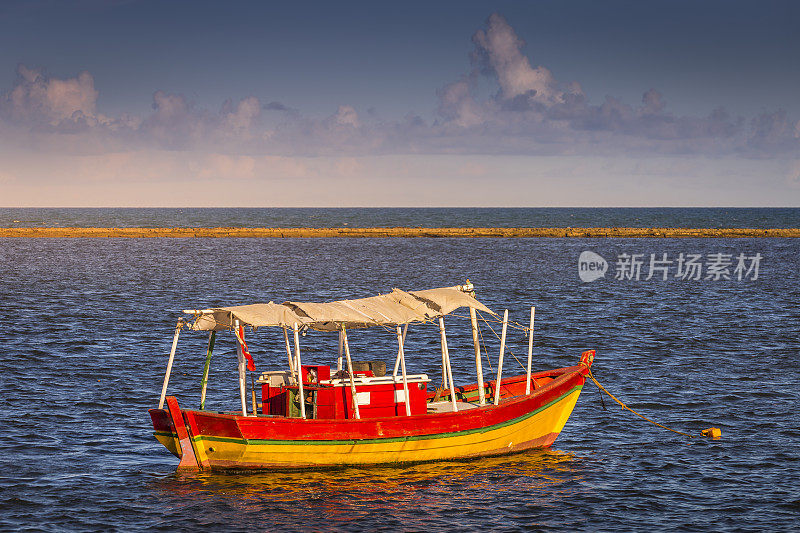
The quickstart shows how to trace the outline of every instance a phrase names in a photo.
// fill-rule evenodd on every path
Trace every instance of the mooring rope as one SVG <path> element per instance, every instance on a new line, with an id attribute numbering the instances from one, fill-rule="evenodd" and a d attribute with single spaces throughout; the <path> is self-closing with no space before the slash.
<path id="1" fill-rule="evenodd" d="M 630 411 L 637 416 L 654 425 L 675 433 L 692 438 L 697 438 L 702 436 L 706 436 L 715 439 L 720 438 L 721 434 L 720 430 L 717 428 L 709 428 L 702 431 L 700 435 L 696 435 L 687 433 L 670 428 L 651 419 L 639 413 L 625 404 L 604 387 L 593 375 L 590 368 L 588 370 L 588 376 L 602 392 L 606 394 L 613 400 L 623 408 L 621 409 Z M 716 430 L 716 436 L 714 430 Z"/>

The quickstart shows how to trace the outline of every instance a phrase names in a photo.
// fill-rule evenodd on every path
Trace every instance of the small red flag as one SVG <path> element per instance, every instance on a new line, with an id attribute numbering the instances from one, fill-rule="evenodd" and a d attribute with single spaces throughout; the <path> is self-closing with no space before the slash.
<path id="1" fill-rule="evenodd" d="M 253 358 L 249 352 L 248 348 L 244 339 L 244 330 L 242 326 L 239 326 L 238 334 L 237 337 L 239 341 L 241 346 L 241 350 L 243 354 L 247 360 L 247 369 L 251 371 L 255 371 L 256 369 Z"/>

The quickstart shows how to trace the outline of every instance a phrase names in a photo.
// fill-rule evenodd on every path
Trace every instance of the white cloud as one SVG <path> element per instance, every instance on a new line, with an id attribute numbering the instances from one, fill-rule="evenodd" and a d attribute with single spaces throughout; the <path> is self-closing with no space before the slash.
<path id="1" fill-rule="evenodd" d="M 340 105 L 334 117 L 335 123 L 339 125 L 348 126 L 359 128 L 361 124 L 357 113 L 352 106 Z"/>
<path id="2" fill-rule="evenodd" d="M 189 113 L 189 106 L 185 99 L 182 95 L 168 94 L 161 91 L 156 91 L 153 96 L 153 108 L 155 112 L 153 119 L 160 122 L 171 122 L 184 119 Z"/>
<path id="3" fill-rule="evenodd" d="M 230 131 L 248 133 L 253 126 L 256 120 L 261 114 L 261 104 L 258 98 L 252 96 L 242 100 L 234 107 L 229 99 L 223 106 L 222 115 L 224 124 Z"/>
<path id="4" fill-rule="evenodd" d="M 524 43 L 502 16 L 494 13 L 473 36 L 473 70 L 439 91 L 438 122 L 429 133 L 427 146 L 445 151 L 460 151 L 464 153 L 517 154 L 580 154 L 587 155 L 614 154 L 623 156 L 652 154 L 735 156 L 759 157 L 800 151 L 800 125 L 792 132 L 784 114 L 778 113 L 757 118 L 748 126 L 742 118 L 730 116 L 723 108 L 716 109 L 707 116 L 677 116 L 669 112 L 663 95 L 653 88 L 644 93 L 640 108 L 608 95 L 599 105 L 591 104 L 577 82 L 562 83 L 544 66 L 533 67 L 528 57 L 523 53 Z M 492 96 L 478 96 L 479 80 L 495 80 L 499 90 Z"/>
<path id="5" fill-rule="evenodd" d="M 501 92 L 501 97 L 507 100 L 522 96 L 539 103 L 550 105 L 563 102 L 564 92 L 559 89 L 558 83 L 550 71 L 543 66 L 531 67 L 529 59 L 521 52 L 524 42 L 518 37 L 513 29 L 501 15 L 495 13 L 488 18 L 486 30 L 480 29 L 472 36 L 475 47 L 473 57 L 483 70 L 497 77 Z M 576 94 L 582 94 L 578 85 L 570 86 Z"/>
<path id="6" fill-rule="evenodd" d="M 577 81 L 560 81 L 549 68 L 532 62 L 514 28 L 499 14 L 494 14 L 473 34 L 472 68 L 437 91 L 433 120 L 412 114 L 401 120 L 382 120 L 379 113 L 359 113 L 357 104 L 343 103 L 328 116 L 308 116 L 275 100 L 265 104 L 255 96 L 226 100 L 217 111 L 196 106 L 183 95 L 157 90 L 153 93 L 152 112 L 141 116 L 106 117 L 97 111 L 98 92 L 88 71 L 63 79 L 19 65 L 15 84 L 0 99 L 0 140 L 32 151 L 84 155 L 167 150 L 214 154 L 202 176 L 256 177 L 265 167 L 258 158 L 273 157 L 271 164 L 289 176 L 305 175 L 311 167 L 295 164 L 298 157 L 315 156 L 355 158 L 371 155 L 414 154 L 561 155 L 602 156 L 705 155 L 717 157 L 796 157 L 800 150 L 800 121 L 792 121 L 784 112 L 764 113 L 748 122 L 719 108 L 704 116 L 677 116 L 669 112 L 665 97 L 654 88 L 645 93 L 640 104 L 631 104 L 609 95 L 593 105 Z M 488 83 L 496 83 L 497 91 L 490 95 L 478 90 Z M 342 164 L 343 174 L 352 173 L 353 164 Z M 154 175 L 153 169 L 141 174 Z"/>
<path id="7" fill-rule="evenodd" d="M 462 128 L 466 128 L 483 123 L 486 119 L 484 109 L 473 97 L 471 93 L 471 86 L 469 78 L 465 77 L 447 85 L 442 89 L 438 93 L 440 101 L 439 106 L 439 114 L 449 121 Z"/>
<path id="8" fill-rule="evenodd" d="M 96 104 L 98 92 L 94 87 L 93 77 L 86 71 L 80 72 L 76 78 L 60 79 L 47 77 L 40 70 L 30 69 L 20 64 L 17 69 L 18 77 L 15 86 L 7 96 L 7 112 L 16 120 L 37 119 L 43 118 L 55 126 L 64 119 L 75 119 L 79 117 L 96 119 Z"/>
<path id="9" fill-rule="evenodd" d="M 649 115 L 657 115 L 664 111 L 666 104 L 661 94 L 654 89 L 650 89 L 643 95 L 642 100 L 643 105 L 642 110 L 642 114 Z"/>

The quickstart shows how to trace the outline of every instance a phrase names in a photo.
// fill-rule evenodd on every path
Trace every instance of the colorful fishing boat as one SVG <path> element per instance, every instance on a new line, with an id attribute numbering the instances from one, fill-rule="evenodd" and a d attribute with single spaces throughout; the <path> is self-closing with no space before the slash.
<path id="1" fill-rule="evenodd" d="M 311 468 L 449 460 L 508 454 L 551 445 L 564 427 L 576 403 L 594 357 L 594 350 L 584 352 L 576 366 L 539 372 L 531 372 L 535 307 L 531 308 L 530 325 L 511 324 L 528 334 L 527 373 L 503 378 L 503 363 L 509 321 L 507 309 L 501 318 L 476 299 L 469 280 L 465 285 L 409 292 L 395 289 L 390 293 L 366 298 L 322 303 L 306 302 L 269 303 L 186 311 L 191 317 L 178 320 L 157 410 L 150 410 L 157 440 L 180 459 L 179 468 L 207 470 Z M 175 397 L 166 395 L 180 333 L 183 328 L 210 332 L 201 386 L 199 410 L 182 408 Z M 240 411 L 212 411 L 205 408 L 210 362 L 217 332 L 232 332 L 237 350 Z M 442 388 L 431 388 L 431 379 L 425 374 L 407 373 L 405 344 L 409 324 L 437 324 L 440 349 Z M 473 341 L 476 384 L 458 385 L 454 382 L 444 317 L 463 317 L 454 311 L 467 308 Z M 261 372 L 247 395 L 247 372 L 256 370 L 245 341 L 245 329 L 282 328 L 287 370 Z M 386 371 L 385 361 L 353 361 L 347 330 L 380 326 L 396 337 L 397 349 L 393 370 Z M 301 363 L 300 335 L 307 330 L 338 333 L 339 348 L 336 366 Z M 485 314 L 503 326 L 495 380 L 484 381 L 482 359 L 488 355 L 482 346 L 478 316 L 486 322 Z"/>

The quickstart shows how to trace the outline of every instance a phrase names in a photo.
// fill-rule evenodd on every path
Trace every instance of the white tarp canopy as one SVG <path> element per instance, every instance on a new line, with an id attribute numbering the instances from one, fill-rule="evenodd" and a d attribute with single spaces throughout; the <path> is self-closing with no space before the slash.
<path id="1" fill-rule="evenodd" d="M 469 307 L 484 311 L 489 313 L 494 314 L 490 309 L 479 302 L 473 297 L 457 287 L 447 287 L 416 291 L 412 291 L 409 293 L 417 299 L 425 303 L 437 313 L 433 316 L 439 316 L 448 314 L 461 307 Z"/>
<path id="2" fill-rule="evenodd" d="M 305 321 L 293 312 L 289 307 L 271 302 L 267 303 L 217 308 L 200 311 L 184 311 L 195 316 L 196 318 L 190 329 L 203 331 L 214 330 L 223 330 L 232 328 L 236 319 L 243 325 L 248 325 L 256 327 L 271 326 L 291 326 L 295 323 L 302 325 Z"/>
<path id="3" fill-rule="evenodd" d="M 336 331 L 342 326 L 348 329 L 384 325 L 391 325 L 425 321 L 428 317 L 424 311 L 401 303 L 401 297 L 405 295 L 407 300 L 414 300 L 402 291 L 395 289 L 392 293 L 359 299 L 334 301 L 325 303 L 307 302 L 285 302 L 295 313 L 304 317 L 309 327 L 323 331 Z"/>
<path id="4" fill-rule="evenodd" d="M 494 314 L 490 309 L 456 286 L 450 287 L 407 292 L 395 288 L 391 293 L 358 299 L 327 302 L 286 302 L 282 304 L 269 303 L 209 309 L 202 311 L 187 311 L 197 317 L 192 325 L 193 330 L 219 330 L 231 328 L 235 319 L 242 324 L 255 327 L 272 326 L 291 327 L 295 324 L 321 331 L 335 331 L 343 327 L 348 329 L 405 324 L 413 322 L 422 322 L 448 314 L 461 307 L 469 307 Z"/>

